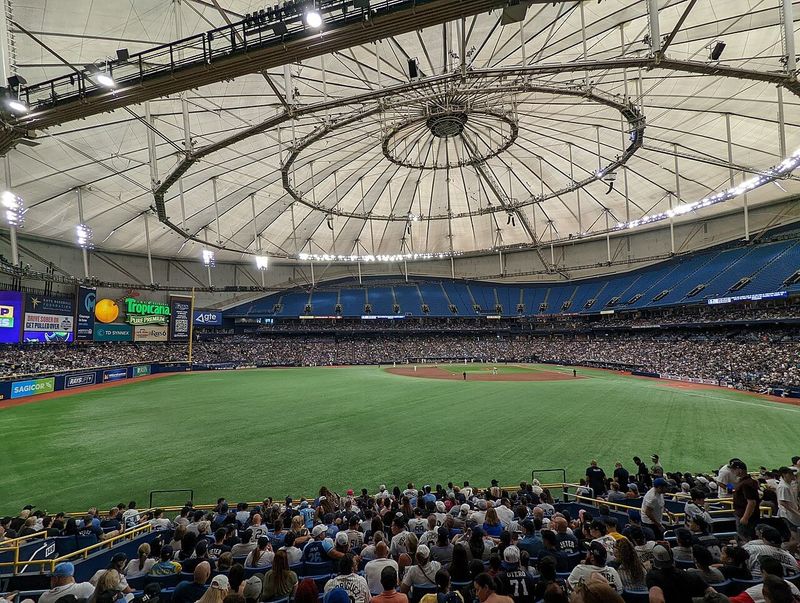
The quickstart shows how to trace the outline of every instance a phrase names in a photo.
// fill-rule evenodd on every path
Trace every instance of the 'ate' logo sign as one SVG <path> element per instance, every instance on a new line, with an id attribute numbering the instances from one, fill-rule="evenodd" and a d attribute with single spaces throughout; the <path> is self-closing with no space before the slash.
<path id="1" fill-rule="evenodd" d="M 132 325 L 165 324 L 168 322 L 171 313 L 169 305 L 164 303 L 147 301 L 140 301 L 133 298 L 125 298 L 127 317 L 127 322 Z"/>

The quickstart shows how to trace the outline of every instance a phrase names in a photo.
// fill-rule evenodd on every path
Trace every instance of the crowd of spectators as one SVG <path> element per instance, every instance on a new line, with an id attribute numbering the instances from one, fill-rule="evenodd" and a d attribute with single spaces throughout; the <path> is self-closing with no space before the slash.
<path id="1" fill-rule="evenodd" d="M 270 323 L 264 323 L 251 327 L 252 332 L 312 332 L 329 331 L 334 332 L 415 331 L 477 331 L 493 329 L 530 331 L 577 330 L 610 327 L 656 327 L 661 325 L 715 324 L 742 321 L 752 322 L 759 321 L 795 320 L 800 319 L 800 303 L 788 303 L 777 306 L 683 306 L 649 310 L 642 312 L 626 312 L 602 315 L 562 314 L 548 314 L 517 316 L 508 313 L 492 318 L 455 316 L 447 318 L 421 318 L 417 317 L 360 319 L 340 318 L 276 319 Z"/>
<path id="2" fill-rule="evenodd" d="M 769 387 L 800 386 L 800 336 L 796 329 L 764 330 L 737 329 L 708 331 L 678 330 L 653 332 L 539 336 L 528 334 L 422 334 L 357 336 L 339 335 L 275 336 L 232 336 L 194 343 L 193 361 L 199 363 L 233 362 L 248 365 L 320 366 L 327 365 L 410 363 L 471 360 L 492 362 L 513 361 L 539 361 L 621 368 L 710 381 L 761 391 Z M 7 346 L 0 348 L 0 376 L 4 377 L 134 363 L 187 361 L 187 344 L 149 343 L 95 343 L 82 345 L 66 344 Z"/>
<path id="3" fill-rule="evenodd" d="M 649 467 L 637 456 L 629 471 L 618 461 L 611 477 L 593 460 L 577 493 L 593 504 L 578 511 L 554 500 L 551 492 L 537 481 L 503 489 L 495 479 L 483 490 L 469 484 L 380 486 L 376 493 L 347 491 L 341 495 L 323 486 L 315 498 L 273 500 L 270 496 L 256 506 L 219 499 L 212 510 L 195 509 L 190 500 L 177 515 L 168 517 L 161 509 L 139 510 L 134 501 L 116 506 L 103 516 L 93 507 L 80 519 L 46 515 L 29 505 L 17 517 L 0 519 L 0 540 L 45 531 L 47 536 L 70 535 L 99 539 L 148 523 L 162 534 L 149 544 L 142 544 L 134 558 L 118 553 L 86 583 L 75 583 L 73 563 L 58 564 L 52 576 L 52 589 L 41 596 L 39 603 L 55 603 L 67 593 L 94 603 L 109 603 L 133 600 L 134 585 L 146 587 L 148 576 L 193 575 L 179 583 L 172 595 L 172 603 L 256 603 L 290 595 L 299 603 L 317 603 L 317 584 L 306 575 L 333 575 L 321 584 L 327 603 L 408 603 L 407 593 L 418 587 L 437 595 L 420 603 L 487 603 L 493 597 L 509 599 L 506 603 L 620 601 L 623 591 L 647 591 L 651 602 L 676 603 L 715 593 L 714 587 L 730 579 L 761 580 L 730 600 L 738 603 L 793 600 L 768 598 L 771 591 L 800 595 L 792 581 L 800 575 L 797 554 L 800 513 L 796 480 L 800 456 L 790 466 L 752 476 L 737 457 L 709 475 L 666 472 L 655 454 Z M 737 534 L 724 538 L 713 535 L 708 511 L 718 495 L 731 496 Z M 625 523 L 611 509 L 613 491 L 642 510 L 629 511 Z M 665 509 L 665 496 L 686 503 L 680 520 Z M 778 518 L 761 518 L 761 507 L 774 501 Z"/>

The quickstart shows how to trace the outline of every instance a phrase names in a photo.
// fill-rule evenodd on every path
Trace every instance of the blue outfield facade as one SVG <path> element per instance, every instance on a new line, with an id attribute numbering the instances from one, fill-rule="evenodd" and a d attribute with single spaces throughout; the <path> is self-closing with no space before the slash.
<path id="1" fill-rule="evenodd" d="M 0 381 L 0 400 L 19 399 L 65 390 L 71 390 L 94 385 L 99 385 L 147 376 L 153 374 L 184 372 L 191 368 L 188 363 L 173 362 L 169 363 L 135 364 L 124 366 L 79 370 L 42 377 L 11 379 Z"/>
<path id="2" fill-rule="evenodd" d="M 560 283 L 524 284 L 496 284 L 478 281 L 422 278 L 415 277 L 407 283 L 380 277 L 364 279 L 362 286 L 352 281 L 323 284 L 311 289 L 295 289 L 273 294 L 229 309 L 224 313 L 226 318 L 269 317 L 290 319 L 304 316 L 381 317 L 403 316 L 426 317 L 530 316 L 564 314 L 598 314 L 602 312 L 638 310 L 688 304 L 710 304 L 752 299 L 789 297 L 800 292 L 800 237 L 785 240 L 736 246 L 726 245 L 676 258 L 648 267 L 612 276 Z"/>

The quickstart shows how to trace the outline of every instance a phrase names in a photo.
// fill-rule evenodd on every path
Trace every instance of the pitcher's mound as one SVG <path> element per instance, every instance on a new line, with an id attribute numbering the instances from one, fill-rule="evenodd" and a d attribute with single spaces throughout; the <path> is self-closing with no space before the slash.
<path id="1" fill-rule="evenodd" d="M 540 370 L 542 371 L 533 371 L 505 373 L 494 375 L 487 373 L 467 373 L 467 381 L 500 381 L 509 382 L 532 381 L 553 381 L 582 379 L 583 377 L 574 377 L 570 374 L 554 371 Z M 463 380 L 463 375 L 436 367 L 418 367 L 416 371 L 411 367 L 385 368 L 389 373 L 401 376 L 434 379 Z"/>

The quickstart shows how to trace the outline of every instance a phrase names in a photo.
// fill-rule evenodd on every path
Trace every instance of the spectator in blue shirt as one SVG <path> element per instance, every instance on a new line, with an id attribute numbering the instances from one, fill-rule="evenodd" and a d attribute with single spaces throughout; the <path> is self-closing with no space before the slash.
<path id="1" fill-rule="evenodd" d="M 541 529 L 541 521 L 537 519 L 538 526 L 531 519 L 527 519 L 522 522 L 523 532 L 523 537 L 518 541 L 517 545 L 519 549 L 528 553 L 531 559 L 536 559 L 543 550 L 544 545 L 542 540 L 538 533 Z"/>
<path id="2" fill-rule="evenodd" d="M 196 566 L 193 573 L 193 581 L 184 580 L 177 585 L 172 596 L 172 603 L 194 603 L 200 599 L 206 591 L 205 585 L 209 578 L 211 573 L 211 568 L 208 562 L 203 561 Z"/>

